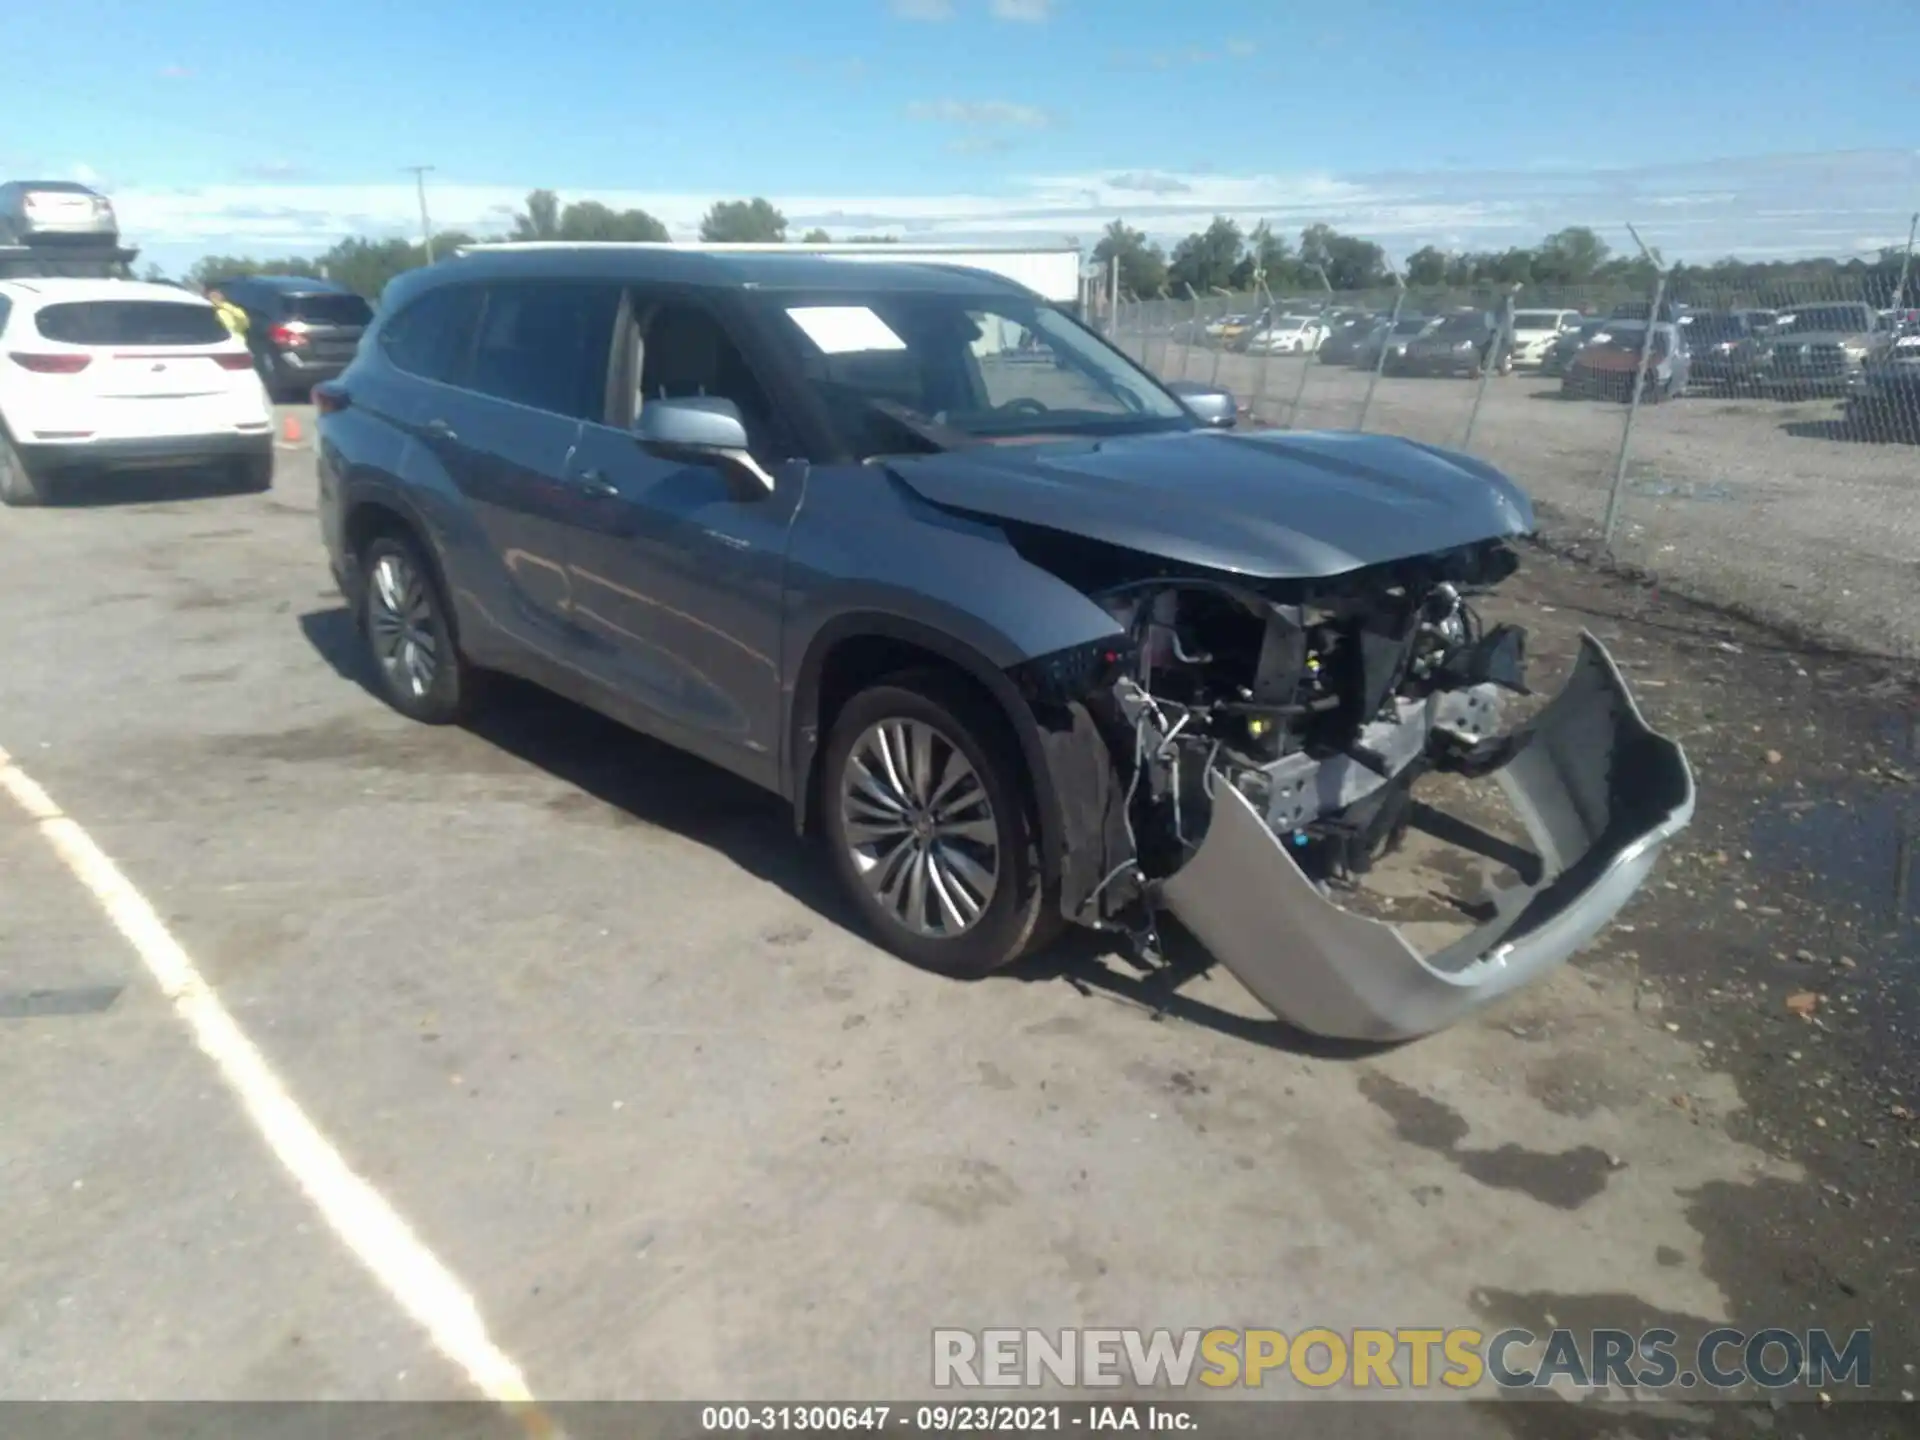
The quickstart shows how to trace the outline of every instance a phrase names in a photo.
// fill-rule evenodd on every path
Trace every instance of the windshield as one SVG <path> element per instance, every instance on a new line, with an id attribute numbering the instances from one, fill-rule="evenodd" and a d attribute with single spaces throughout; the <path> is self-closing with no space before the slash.
<path id="1" fill-rule="evenodd" d="M 1025 297 L 884 292 L 779 301 L 804 377 L 852 448 L 861 456 L 1032 436 L 1097 436 L 1192 428 L 1198 423 L 1183 405 L 1131 362 L 1060 311 Z"/>
<path id="2" fill-rule="evenodd" d="M 1560 312 L 1524 311 L 1516 311 L 1514 317 L 1514 326 L 1517 331 L 1558 331 L 1561 321 Z"/>
<path id="3" fill-rule="evenodd" d="M 1421 333 L 1433 322 L 1427 317 L 1403 318 L 1394 324 L 1392 333 L 1397 336 L 1411 337 Z"/>
<path id="4" fill-rule="evenodd" d="M 1743 317 L 1719 315 L 1696 315 L 1690 318 L 1685 328 L 1688 339 L 1694 343 L 1712 343 L 1743 338 L 1747 333 L 1747 326 Z"/>
<path id="5" fill-rule="evenodd" d="M 364 326 L 371 322 L 372 313 L 367 301 L 355 294 L 314 293 L 287 297 L 289 317 L 309 322 L 340 326 Z"/>
<path id="6" fill-rule="evenodd" d="M 1629 351 L 1639 351 L 1646 343 L 1647 327 L 1644 322 L 1637 324 L 1616 322 L 1608 325 L 1594 336 L 1594 343 L 1618 350 Z M 1656 356 L 1663 356 L 1667 350 L 1669 341 L 1667 330 L 1655 329 L 1651 353 Z"/>
<path id="7" fill-rule="evenodd" d="M 1470 337 L 1483 334 L 1490 328 L 1486 316 L 1474 314 L 1453 316 L 1446 319 L 1434 332 L 1437 336 L 1456 337 Z"/>
<path id="8" fill-rule="evenodd" d="M 1837 332 L 1867 332 L 1873 328 L 1871 314 L 1864 306 L 1842 305 L 1809 308 L 1795 312 L 1785 328 L 1791 333 Z"/>

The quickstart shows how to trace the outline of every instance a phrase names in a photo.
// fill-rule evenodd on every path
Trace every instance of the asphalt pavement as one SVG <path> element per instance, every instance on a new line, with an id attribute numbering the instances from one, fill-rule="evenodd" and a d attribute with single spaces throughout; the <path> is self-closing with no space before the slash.
<path id="1" fill-rule="evenodd" d="M 119 867 L 303 1116 L 471 1297 L 486 1334 L 547 1399 L 925 1395 L 934 1326 L 1468 1325 L 1621 1307 L 1708 1324 L 1734 1305 L 1695 1197 L 1709 1189 L 1800 1182 L 1800 1170 L 1738 1134 L 1736 1085 L 1643 998 L 1642 976 L 1617 942 L 1475 1022 L 1401 1050 L 1352 1054 L 1286 1032 L 1217 971 L 1186 981 L 1167 1014 L 1125 958 L 1073 945 L 1013 975 L 967 985 L 919 973 L 861 940 L 775 799 L 562 702 L 514 690 L 465 731 L 412 726 L 369 694 L 317 534 L 309 411 L 266 496 L 199 493 L 153 476 L 82 504 L 0 514 L 0 748 Z M 265 1120 L 38 822 L 0 793 L 0 1312 L 0 1398 L 471 1398 L 475 1382 L 379 1249 L 332 1222 Z"/>

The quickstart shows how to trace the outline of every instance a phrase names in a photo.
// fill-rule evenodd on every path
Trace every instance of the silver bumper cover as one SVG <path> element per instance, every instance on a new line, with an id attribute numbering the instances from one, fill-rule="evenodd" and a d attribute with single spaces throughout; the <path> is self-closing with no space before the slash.
<path id="1" fill-rule="evenodd" d="M 1508 886 L 1494 893 L 1494 917 L 1450 946 L 1425 958 L 1391 925 L 1343 909 L 1304 874 L 1252 804 L 1230 785 L 1217 786 L 1209 831 L 1188 863 L 1161 885 L 1161 897 L 1178 919 L 1277 1016 L 1311 1033 L 1338 1038 L 1387 1042 L 1432 1033 L 1560 964 L 1594 937 L 1644 882 L 1666 842 L 1689 823 L 1695 804 L 1695 782 L 1682 749 L 1647 726 L 1610 655 L 1592 635 L 1583 633 L 1579 658 L 1564 688 L 1519 733 L 1526 741 L 1496 774 L 1542 861 L 1537 882 Z"/>

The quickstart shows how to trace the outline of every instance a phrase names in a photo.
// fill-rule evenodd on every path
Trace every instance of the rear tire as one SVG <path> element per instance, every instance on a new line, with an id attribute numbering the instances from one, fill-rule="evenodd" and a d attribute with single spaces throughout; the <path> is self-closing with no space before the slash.
<path id="1" fill-rule="evenodd" d="M 0 431 L 0 503 L 13 508 L 23 508 L 42 505 L 50 498 L 50 487 L 46 478 L 34 476 L 5 433 Z"/>
<path id="2" fill-rule="evenodd" d="M 963 683 L 937 670 L 901 674 L 857 694 L 840 710 L 823 756 L 820 796 L 823 830 L 839 880 L 876 942 L 917 966 L 957 978 L 981 978 L 1021 958 L 1057 933 L 1057 907 L 1041 875 L 1038 840 L 1019 752 L 986 701 Z"/>
<path id="3" fill-rule="evenodd" d="M 421 723 L 439 725 L 458 723 L 470 711 L 478 688 L 476 674 L 458 650 L 445 594 L 417 544 L 408 537 L 385 533 L 369 541 L 359 559 L 361 626 L 378 691 L 397 711 Z"/>

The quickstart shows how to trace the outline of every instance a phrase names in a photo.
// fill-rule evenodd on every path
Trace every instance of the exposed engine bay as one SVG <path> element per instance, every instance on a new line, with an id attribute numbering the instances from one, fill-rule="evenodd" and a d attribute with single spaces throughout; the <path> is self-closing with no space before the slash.
<path id="1" fill-rule="evenodd" d="M 1071 693 L 1105 749 L 1116 790 L 1106 796 L 1098 865 L 1070 867 L 1062 903 L 1072 920 L 1128 932 L 1156 949 L 1155 911 L 1168 908 L 1278 1014 L 1318 1033 L 1377 1039 L 1423 1033 L 1583 944 L 1637 887 L 1663 841 L 1691 817 L 1693 779 L 1678 748 L 1647 729 L 1606 652 L 1589 636 L 1567 687 L 1521 727 L 1502 730 L 1503 701 L 1525 693 L 1526 632 L 1482 623 L 1473 603 L 1518 569 L 1516 553 L 1499 539 L 1320 579 L 1256 580 L 1220 575 L 1144 574 L 1083 587 L 1126 637 L 1041 676 L 1036 702 Z M 1424 957 L 1391 926 L 1342 907 L 1339 898 L 1406 837 L 1415 782 L 1432 773 L 1496 780 L 1540 855 L 1536 875 L 1493 896 L 1490 920 L 1442 953 Z"/>
<path id="2" fill-rule="evenodd" d="M 1510 747 L 1497 738 L 1503 691 L 1524 693 L 1525 633 L 1514 626 L 1483 627 L 1471 600 L 1511 574 L 1518 564 L 1510 548 L 1495 542 L 1333 582 L 1245 583 L 1218 579 L 1158 578 L 1134 581 L 1094 595 L 1129 637 L 1115 668 L 1110 700 L 1095 707 L 1110 742 L 1130 767 L 1128 809 L 1142 878 L 1173 874 L 1203 837 L 1214 787 L 1225 782 L 1245 796 L 1315 878 L 1346 879 L 1364 873 L 1403 833 L 1412 781 L 1431 768 L 1481 774 L 1504 759 Z M 1127 891 L 1101 893 L 1109 910 Z"/>

